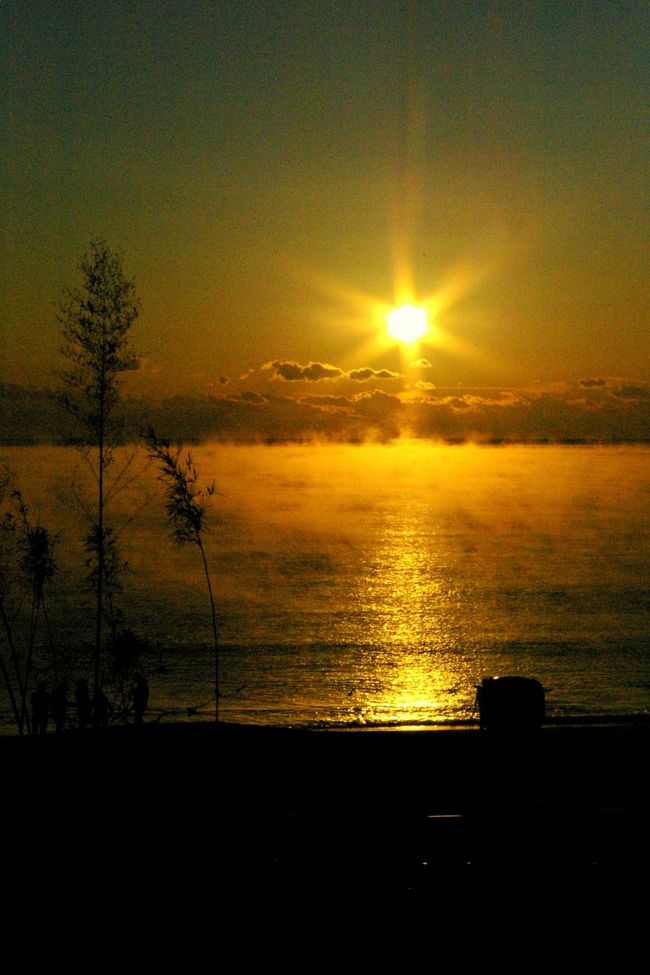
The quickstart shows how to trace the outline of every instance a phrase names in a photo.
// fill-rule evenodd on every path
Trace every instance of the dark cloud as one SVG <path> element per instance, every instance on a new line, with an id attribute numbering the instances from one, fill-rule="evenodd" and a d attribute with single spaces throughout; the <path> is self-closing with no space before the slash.
<path id="1" fill-rule="evenodd" d="M 487 390 L 482 389 L 464 388 L 461 392 L 455 387 L 452 391 L 447 387 L 438 387 L 431 383 L 420 380 L 409 388 L 414 389 L 429 401 L 433 400 L 450 405 L 460 406 L 460 408 L 471 407 L 478 408 L 491 403 L 510 403 L 515 400 L 521 401 L 523 394 L 517 394 L 510 390 L 493 389 Z"/>
<path id="2" fill-rule="evenodd" d="M 318 362 L 310 362 L 306 365 L 302 365 L 296 362 L 288 360 L 275 360 L 261 368 L 273 370 L 275 377 L 288 382 L 295 382 L 299 381 L 316 382 L 323 380 L 329 380 L 348 379 L 354 382 L 367 382 L 371 380 L 392 380 L 401 378 L 399 373 L 394 372 L 385 368 L 377 370 L 370 367 L 357 368 L 346 373 L 338 367 Z"/>
<path id="3" fill-rule="evenodd" d="M 275 360 L 266 367 L 273 369 L 277 377 L 285 381 L 304 381 L 317 382 L 322 380 L 335 379 L 343 376 L 344 372 L 338 368 L 333 366 L 316 362 L 311 362 L 304 366 L 292 361 Z"/>
<path id="4" fill-rule="evenodd" d="M 491 393 L 481 396 L 477 392 L 443 396 L 430 394 L 411 404 L 405 416 L 406 427 L 411 435 L 418 437 L 441 437 L 445 439 L 472 439 L 480 442 L 501 441 L 524 442 L 648 442 L 650 438 L 650 397 L 617 399 L 606 390 L 599 387 L 589 390 L 589 397 L 576 398 L 576 388 L 564 388 L 551 391 Z"/>
<path id="5" fill-rule="evenodd" d="M 604 387 L 608 384 L 605 379 L 589 378 L 587 379 L 580 380 L 579 385 L 584 389 Z"/>
<path id="6" fill-rule="evenodd" d="M 268 402 L 266 397 L 253 391 L 248 390 L 240 393 L 232 394 L 228 395 L 228 399 L 242 402 L 255 403 L 264 403 Z"/>
<path id="7" fill-rule="evenodd" d="M 355 408 L 360 412 L 377 416 L 381 414 L 385 415 L 389 413 L 393 414 L 402 410 L 405 407 L 398 395 L 386 393 L 381 390 L 375 390 L 362 393 L 354 397 Z"/>
<path id="8" fill-rule="evenodd" d="M 643 400 L 650 398 L 650 388 L 642 385 L 629 384 L 620 386 L 617 390 L 614 391 L 614 396 L 620 399 Z"/>
<path id="9" fill-rule="evenodd" d="M 397 379 L 401 378 L 399 374 L 386 369 L 377 370 L 367 367 L 350 371 L 347 376 L 351 381 L 358 382 L 365 382 L 374 379 Z"/>
<path id="10" fill-rule="evenodd" d="M 353 401 L 347 397 L 339 396 L 306 396 L 301 398 L 301 402 L 314 406 L 340 408 L 349 408 L 353 405 Z"/>
<path id="11" fill-rule="evenodd" d="M 374 390 L 359 394 L 354 397 L 354 411 L 356 416 L 362 423 L 363 436 L 369 439 L 387 441 L 396 439 L 401 435 L 403 428 L 403 417 L 404 405 L 397 395 L 389 394 L 379 390 Z"/>
<path id="12" fill-rule="evenodd" d="M 422 358 L 411 363 L 411 368 L 429 369 L 433 367 L 430 362 L 426 359 Z"/>
<path id="13" fill-rule="evenodd" d="M 48 391 L 30 389 L 13 384 L 0 384 L 0 442 L 4 444 L 20 444 L 45 442 L 54 443 L 65 443 L 72 439 L 77 431 L 75 421 L 62 405 Z"/>

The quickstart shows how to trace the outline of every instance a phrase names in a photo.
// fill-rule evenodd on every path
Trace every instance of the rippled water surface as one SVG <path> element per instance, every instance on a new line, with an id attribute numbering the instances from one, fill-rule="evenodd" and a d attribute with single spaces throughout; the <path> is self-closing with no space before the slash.
<path id="1" fill-rule="evenodd" d="M 448 446 L 401 441 L 393 445 L 201 446 L 192 451 L 202 481 L 217 481 L 208 546 L 220 616 L 222 715 L 232 720 L 284 724 L 419 724 L 471 717 L 476 683 L 486 675 L 512 673 L 537 676 L 546 686 L 549 713 L 559 715 L 650 711 L 649 567 L 650 451 L 644 447 Z M 154 645 L 156 651 L 141 658 L 151 680 L 153 716 L 180 716 L 193 707 L 206 716 L 214 706 L 210 621 L 204 580 L 196 548 L 175 549 L 169 541 L 156 473 L 146 470 L 114 497 L 111 516 L 120 533 L 120 553 L 128 565 L 119 602 L 127 625 Z M 92 496 L 91 478 L 79 455 L 72 449 L 35 447 L 2 450 L 35 515 L 59 533 L 59 576 L 51 588 L 50 609 L 55 639 L 67 647 L 92 639 L 92 601 L 83 591 L 83 500 Z M 121 470 L 122 453 L 112 470 Z"/>

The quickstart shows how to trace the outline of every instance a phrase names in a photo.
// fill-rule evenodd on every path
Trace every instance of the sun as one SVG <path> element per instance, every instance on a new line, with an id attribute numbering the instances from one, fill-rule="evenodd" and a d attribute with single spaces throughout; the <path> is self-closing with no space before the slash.
<path id="1" fill-rule="evenodd" d="M 393 337 L 402 343 L 414 343 L 428 332 L 427 314 L 424 309 L 413 305 L 406 304 L 399 307 L 390 312 L 387 316 L 388 330 Z"/>

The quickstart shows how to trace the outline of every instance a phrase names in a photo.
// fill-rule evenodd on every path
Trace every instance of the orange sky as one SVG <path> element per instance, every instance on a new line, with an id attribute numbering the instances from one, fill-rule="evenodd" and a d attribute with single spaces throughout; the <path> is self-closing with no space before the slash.
<path id="1" fill-rule="evenodd" d="M 476 390 L 603 389 L 644 389 L 650 381 L 648 310 L 648 81 L 650 16 L 642 3 L 330 2 L 168 2 L 26 4 L 9 0 L 0 6 L 0 29 L 10 52 L 2 67 L 4 225 L 0 245 L 3 382 L 48 385 L 59 351 L 53 304 L 91 240 L 101 236 L 125 255 L 125 267 L 135 276 L 143 310 L 133 334 L 142 367 L 128 378 L 135 395 L 214 394 L 350 395 L 374 389 L 412 399 L 428 388 Z M 386 339 L 384 314 L 400 296 L 427 303 L 433 328 L 421 346 L 405 349 Z M 340 372 L 323 378 L 286 379 L 271 363 L 329 365 Z M 349 374 L 372 369 L 363 381 Z"/>

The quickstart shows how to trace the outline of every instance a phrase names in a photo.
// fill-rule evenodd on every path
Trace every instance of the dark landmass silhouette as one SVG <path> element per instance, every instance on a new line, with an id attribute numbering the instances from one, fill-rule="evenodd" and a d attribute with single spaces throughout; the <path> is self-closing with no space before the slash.
<path id="1" fill-rule="evenodd" d="M 289 924 L 307 910 L 313 922 L 334 910 L 384 910 L 389 906 L 425 910 L 430 918 L 471 920 L 495 910 L 511 919 L 514 911 L 558 913 L 574 902 L 614 910 L 634 902 L 636 886 L 646 875 L 649 860 L 647 770 L 650 722 L 545 727 L 535 735 L 497 738 L 473 728 L 419 732 L 371 731 L 327 732 L 205 724 L 120 726 L 103 731 L 0 740 L 0 758 L 4 772 L 3 835 L 10 838 L 0 865 L 5 919 L 24 910 L 62 931 L 68 923 L 125 937 L 132 931 L 146 931 L 148 939 L 190 938 L 185 949 L 218 959 L 235 938 L 228 919 L 283 918 Z M 44 887 L 35 902 L 35 880 Z"/>

